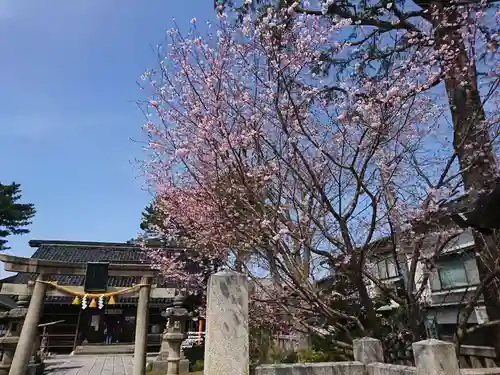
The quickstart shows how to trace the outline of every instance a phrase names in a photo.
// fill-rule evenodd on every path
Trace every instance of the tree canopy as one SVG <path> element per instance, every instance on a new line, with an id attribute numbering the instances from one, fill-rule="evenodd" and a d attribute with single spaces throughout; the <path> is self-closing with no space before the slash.
<path id="1" fill-rule="evenodd" d="M 257 286 L 252 293 L 252 319 L 262 324 L 302 327 L 318 333 L 326 321 L 339 334 L 333 344 L 345 349 L 354 334 L 382 336 L 388 320 L 381 318 L 372 292 L 376 287 L 385 299 L 395 301 L 406 318 L 401 329 L 414 341 L 426 335 L 422 325 L 428 280 L 443 249 L 462 231 L 456 227 L 425 227 L 425 233 L 415 231 L 410 222 L 427 222 L 445 203 L 471 187 L 486 189 L 498 171 L 495 155 L 497 107 L 475 104 L 480 92 L 471 88 L 482 86 L 486 93 L 479 103 L 495 103 L 498 98 L 498 77 L 471 75 L 455 37 L 463 38 L 469 27 L 479 27 L 481 18 L 460 18 L 458 35 L 453 30 L 447 37 L 437 30 L 444 22 L 432 23 L 433 17 L 449 17 L 458 9 L 435 10 L 416 32 L 408 23 L 411 14 L 400 15 L 398 3 L 389 2 L 375 7 L 372 16 L 347 5 L 339 8 L 349 10 L 348 16 L 329 13 L 340 6 L 330 0 L 325 12 L 306 11 L 297 1 L 285 7 L 263 7 L 255 18 L 247 8 L 236 25 L 221 12 L 217 25 L 210 25 L 208 35 L 200 35 L 195 24 L 187 36 L 171 28 L 158 69 L 143 73 L 143 89 L 150 94 L 144 105 L 148 118 L 144 128 L 149 140 L 149 156 L 143 165 L 157 194 L 155 204 L 169 216 L 158 230 L 164 235 L 175 236 L 181 227 L 190 234 L 187 243 L 210 258 L 223 259 L 227 268 L 242 268 Z M 389 288 L 374 269 L 382 246 L 383 255 L 395 263 L 405 285 Z M 320 282 L 327 274 L 344 277 L 347 288 L 326 292 Z M 157 253 L 158 264 L 165 263 L 164 272 L 179 276 L 171 261 Z M 498 271 L 498 256 L 486 273 L 494 278 Z M 483 52 L 482 40 L 471 37 L 468 42 Z M 346 302 L 355 300 L 357 309 L 347 309 Z M 486 290 L 481 284 L 475 296 Z M 386 45 L 391 50 L 382 58 Z M 379 246 L 381 237 L 390 239 Z M 373 3 L 360 1 L 362 7 Z"/>
<path id="2" fill-rule="evenodd" d="M 141 215 L 140 229 L 144 232 L 146 236 L 151 233 L 155 233 L 154 227 L 161 223 L 161 219 L 159 213 L 154 208 L 153 204 L 151 203 L 146 206 Z"/>
<path id="3" fill-rule="evenodd" d="M 9 249 L 6 238 L 11 235 L 16 235 L 29 233 L 29 229 L 26 227 L 31 224 L 31 220 L 34 216 L 36 212 L 33 204 L 19 203 L 21 199 L 21 191 L 20 184 L 13 183 L 6 185 L 0 183 L 0 250 L 5 250 Z"/>

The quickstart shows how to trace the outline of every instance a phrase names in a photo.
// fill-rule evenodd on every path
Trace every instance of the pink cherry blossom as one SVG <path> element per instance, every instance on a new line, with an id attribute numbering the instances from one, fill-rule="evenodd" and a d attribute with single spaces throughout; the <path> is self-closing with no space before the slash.
<path id="1" fill-rule="evenodd" d="M 189 154 L 189 150 L 185 148 L 178 148 L 180 149 L 176 149 L 174 155 L 180 157 L 185 157 Z"/>
<path id="2" fill-rule="evenodd" d="M 312 316 L 345 320 L 362 330 L 366 329 L 358 318 L 331 308 L 331 302 L 345 297 L 321 292 L 317 282 L 328 274 L 348 274 L 370 321 L 377 321 L 374 304 L 368 293 L 368 285 L 384 286 L 367 265 L 377 239 L 388 237 L 395 247 L 409 249 L 415 261 L 422 258 L 435 260 L 441 246 L 457 234 L 455 227 L 429 227 L 424 234 L 437 239 L 434 248 L 421 251 L 424 236 L 411 225 L 417 221 L 428 224 L 444 203 L 463 191 L 460 166 L 456 161 L 452 141 L 453 130 L 447 119 L 447 102 L 436 87 L 442 78 L 457 73 L 453 61 L 458 55 L 449 45 L 435 47 L 433 33 L 409 33 L 399 37 L 416 45 L 396 58 L 376 75 L 363 73 L 371 57 L 363 53 L 348 71 L 338 75 L 319 59 L 324 54 L 340 57 L 357 53 L 355 44 L 344 40 L 346 31 L 353 26 L 351 18 L 332 23 L 294 10 L 296 6 L 278 13 L 270 7 L 257 23 L 247 17 L 240 26 L 232 25 L 221 12 L 217 32 L 201 36 L 195 28 L 186 36 L 173 29 L 168 34 L 168 49 L 158 71 L 143 74 L 144 79 L 157 81 L 155 86 L 149 86 L 154 119 L 147 121 L 148 153 L 143 165 L 150 187 L 155 193 L 155 206 L 166 219 L 156 228 L 159 236 L 181 242 L 189 251 L 176 256 L 161 249 L 149 250 L 159 269 L 168 277 L 202 289 L 205 273 L 187 271 L 187 263 L 221 262 L 225 267 L 245 272 L 256 286 L 252 294 L 255 319 L 264 324 L 272 312 L 282 327 Z M 499 112 L 493 106 L 483 124 L 488 129 L 494 129 L 489 119 Z M 418 302 L 422 292 L 415 287 L 411 298 Z M 471 153 L 474 157 L 488 146 L 481 144 Z M 291 291 L 297 296 L 294 307 L 288 304 Z M 398 300 L 393 291 L 382 289 L 390 297 Z M 494 93 L 488 98 L 493 104 L 499 97 Z"/>

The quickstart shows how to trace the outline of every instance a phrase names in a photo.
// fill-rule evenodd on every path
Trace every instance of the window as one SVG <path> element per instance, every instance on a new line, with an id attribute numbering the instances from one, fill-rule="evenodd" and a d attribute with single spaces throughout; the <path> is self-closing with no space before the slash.
<path id="1" fill-rule="evenodd" d="M 385 279 L 392 278 L 398 276 L 397 268 L 393 258 L 387 258 L 380 260 L 377 264 L 378 275 L 380 279 Z"/>
<path id="2" fill-rule="evenodd" d="M 455 287 L 465 286 L 469 285 L 468 284 L 467 274 L 464 265 L 462 261 L 458 260 L 458 261 L 447 262 L 447 263 L 440 265 L 438 270 L 442 289 L 447 289 Z"/>
<path id="3" fill-rule="evenodd" d="M 469 256 L 466 258 L 458 258 L 441 261 L 437 266 L 437 271 L 431 276 L 431 284 L 432 290 L 441 290 L 465 287 L 479 284 L 479 276 L 475 258 Z"/>

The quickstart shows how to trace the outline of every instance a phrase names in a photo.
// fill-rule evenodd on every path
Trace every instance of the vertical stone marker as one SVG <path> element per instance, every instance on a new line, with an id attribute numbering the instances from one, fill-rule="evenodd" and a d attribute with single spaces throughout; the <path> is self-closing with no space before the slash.
<path id="1" fill-rule="evenodd" d="M 416 375 L 460 375 L 460 371 L 456 354 L 455 347 L 453 343 L 433 339 L 416 342 L 412 344 L 416 367 Z"/>
<path id="2" fill-rule="evenodd" d="M 245 275 L 234 272 L 218 272 L 210 277 L 207 292 L 206 333 L 204 364 L 204 375 L 249 375 L 249 344 L 248 321 L 248 281 Z"/>
<path id="3" fill-rule="evenodd" d="M 384 363 L 384 355 L 382 343 L 380 340 L 368 337 L 364 337 L 362 338 L 353 340 L 353 348 L 354 360 L 364 363 L 365 365 L 373 363 Z"/>

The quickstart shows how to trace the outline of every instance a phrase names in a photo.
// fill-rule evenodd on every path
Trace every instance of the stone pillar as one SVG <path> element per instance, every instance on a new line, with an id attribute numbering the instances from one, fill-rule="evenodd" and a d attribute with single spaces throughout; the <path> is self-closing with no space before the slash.
<path id="1" fill-rule="evenodd" d="M 34 286 L 28 309 L 20 335 L 17 347 L 13 357 L 9 375 L 25 375 L 28 364 L 33 351 L 33 347 L 38 331 L 38 326 L 42 311 L 45 294 L 47 288 L 47 284 L 40 282 L 36 282 Z M 37 281 L 43 281 L 43 276 L 39 274 Z"/>
<path id="2" fill-rule="evenodd" d="M 148 335 L 148 311 L 151 286 L 149 284 L 152 279 L 148 277 L 143 277 L 141 280 L 141 284 L 147 284 L 149 285 L 142 286 L 139 291 L 139 295 L 136 318 L 135 341 L 134 352 L 133 375 L 144 375 L 146 370 L 147 339 Z"/>
<path id="3" fill-rule="evenodd" d="M 384 363 L 384 356 L 382 343 L 380 340 L 368 337 L 364 337 L 362 338 L 353 340 L 353 348 L 354 360 L 361 362 L 366 365 L 373 363 Z"/>
<path id="4" fill-rule="evenodd" d="M 186 358 L 182 349 L 181 347 L 181 354 L 179 362 L 179 374 L 184 374 L 189 373 L 190 363 L 188 359 Z"/>
<path id="5" fill-rule="evenodd" d="M 245 275 L 234 272 L 218 272 L 210 277 L 208 285 L 207 297 L 206 326 L 204 370 L 204 375 L 218 375 L 222 374 L 249 375 L 249 343 L 248 320 L 248 281 Z"/>
<path id="6" fill-rule="evenodd" d="M 416 367 L 416 375 L 460 375 L 460 371 L 455 349 L 455 345 L 453 343 L 432 339 L 417 342 L 412 344 Z"/>

